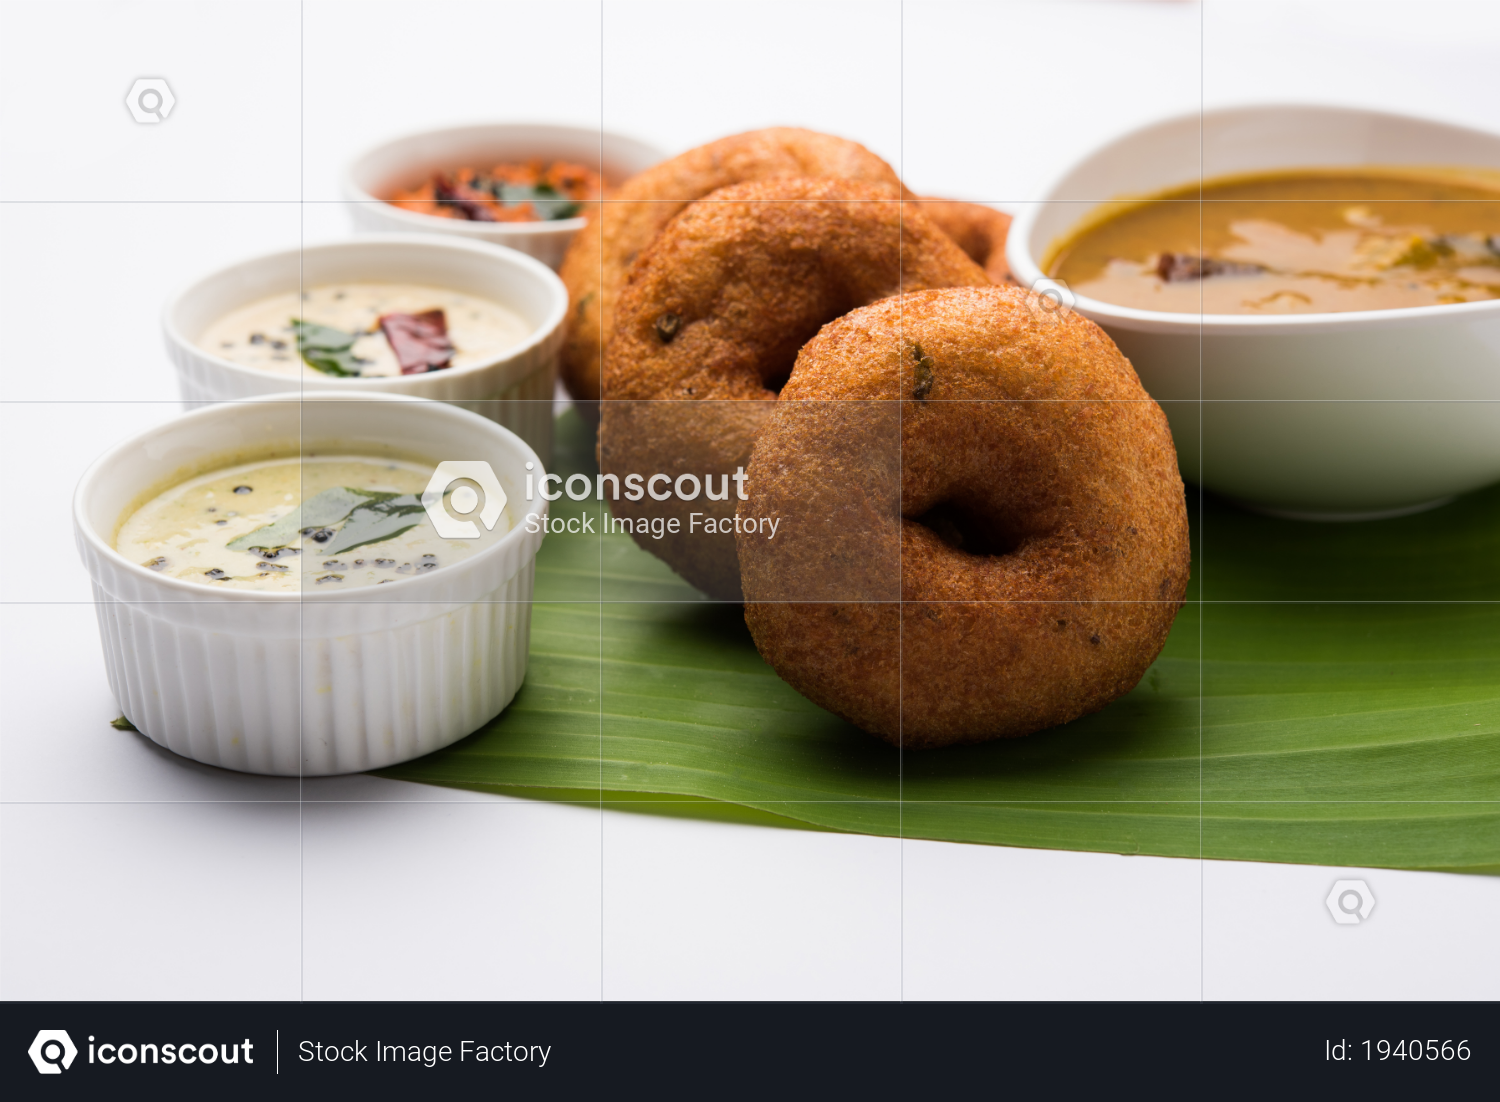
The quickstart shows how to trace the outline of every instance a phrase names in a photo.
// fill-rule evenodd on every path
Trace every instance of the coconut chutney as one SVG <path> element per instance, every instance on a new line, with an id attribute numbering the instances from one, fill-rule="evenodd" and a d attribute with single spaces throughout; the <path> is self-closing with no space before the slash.
<path id="1" fill-rule="evenodd" d="M 433 571 L 468 558 L 510 530 L 513 520 L 507 507 L 489 532 L 480 525 L 477 539 L 441 539 L 419 501 L 435 467 L 398 459 L 343 455 L 304 455 L 235 465 L 193 477 L 147 501 L 128 516 L 116 534 L 115 549 L 131 561 L 174 578 L 218 588 L 292 592 L 374 586 Z"/>
<path id="2" fill-rule="evenodd" d="M 242 366 L 289 376 L 320 379 L 342 375 L 365 377 L 399 376 L 404 372 L 380 321 L 390 315 L 420 315 L 442 310 L 453 352 L 445 367 L 462 368 L 487 363 L 507 354 L 531 335 L 534 329 L 518 313 L 493 301 L 451 290 L 416 284 L 352 283 L 315 287 L 268 297 L 236 309 L 209 325 L 195 343 L 206 353 Z M 311 366 L 321 358 L 303 356 L 307 342 L 304 338 L 299 349 L 297 321 L 348 335 L 347 356 L 341 359 L 347 370 L 328 370 Z"/>

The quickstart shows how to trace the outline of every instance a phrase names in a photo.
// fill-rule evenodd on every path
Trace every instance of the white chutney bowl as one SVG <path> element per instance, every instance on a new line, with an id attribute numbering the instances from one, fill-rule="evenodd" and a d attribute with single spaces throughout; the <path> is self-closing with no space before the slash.
<path id="1" fill-rule="evenodd" d="M 1415 511 L 1500 479 L 1500 301 L 1359 312 L 1264 316 L 1176 314 L 1123 307 L 1082 296 L 1068 296 L 1077 310 L 1103 327 L 1134 365 L 1145 387 L 1168 414 L 1184 478 L 1263 510 L 1312 519 L 1358 519 Z M 1500 135 L 1389 113 L 1341 107 L 1278 105 L 1215 110 L 1176 118 L 1129 133 L 1085 158 L 1016 218 L 1007 243 L 1007 259 L 1018 280 L 1028 287 L 1044 276 L 1039 264 L 1051 246 L 1104 201 L 1158 192 L 1205 177 L 1307 167 L 1374 165 L 1500 168 Z"/>
<path id="2" fill-rule="evenodd" d="M 399 191 L 423 184 L 433 173 L 465 167 L 485 168 L 502 163 L 522 163 L 535 159 L 578 163 L 600 173 L 608 190 L 666 158 L 662 151 L 634 138 L 589 128 L 537 124 L 481 124 L 412 134 L 383 143 L 355 159 L 344 174 L 342 189 L 357 231 L 442 233 L 504 245 L 528 254 L 557 270 L 570 243 L 587 222 L 583 217 L 541 222 L 499 223 L 443 218 L 397 207 L 386 201 Z"/>
<path id="3" fill-rule="evenodd" d="M 526 502 L 527 463 L 542 467 L 533 451 L 516 435 L 484 418 L 446 404 L 386 395 L 318 392 L 206 407 L 131 438 L 101 456 L 80 480 L 73 503 L 76 542 L 92 582 L 110 686 L 123 713 L 144 735 L 177 754 L 214 766 L 252 773 L 312 777 L 375 769 L 427 754 L 474 732 L 510 704 L 526 672 L 535 557 L 544 535 L 527 531 L 526 515 L 546 516 L 546 501 Z M 333 448 L 358 454 L 488 461 L 506 495 L 513 528 L 472 556 L 427 574 L 367 588 L 286 593 L 220 589 L 159 575 L 114 551 L 114 534 L 133 508 L 185 479 L 228 463 Z"/>
<path id="4" fill-rule="evenodd" d="M 167 302 L 162 319 L 167 351 L 176 369 L 185 406 L 240 400 L 305 388 L 360 394 L 376 392 L 449 402 L 477 412 L 519 434 L 539 455 L 550 462 L 557 369 L 567 307 L 567 291 L 553 271 L 531 257 L 493 245 L 450 237 L 397 234 L 377 235 L 277 252 L 242 261 L 198 280 Z M 487 299 L 515 311 L 531 328 L 530 337 L 500 355 L 479 363 L 418 374 L 362 378 L 322 377 L 314 379 L 243 366 L 220 357 L 196 343 L 207 328 L 233 310 L 273 296 L 315 286 L 356 282 L 430 285 Z"/>

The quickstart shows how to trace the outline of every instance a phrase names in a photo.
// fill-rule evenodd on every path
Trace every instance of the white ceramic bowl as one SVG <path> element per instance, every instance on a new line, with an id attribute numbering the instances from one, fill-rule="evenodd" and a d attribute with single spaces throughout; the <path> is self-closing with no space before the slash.
<path id="1" fill-rule="evenodd" d="M 365 393 L 319 392 L 207 407 L 129 439 L 98 459 L 79 482 L 73 505 L 76 543 L 92 581 L 110 686 L 122 711 L 144 734 L 171 751 L 211 765 L 261 774 L 314 776 L 374 769 L 429 753 L 478 729 L 510 703 L 526 674 L 535 555 L 544 536 L 526 532 L 525 514 L 545 515 L 546 501 L 525 501 L 526 463 L 541 464 L 520 437 L 486 419 L 443 403 Z M 114 551 L 114 534 L 127 513 L 145 498 L 234 454 L 289 454 L 332 445 L 355 452 L 488 461 L 506 493 L 515 528 L 473 556 L 430 573 L 371 588 L 283 593 L 217 589 L 156 574 Z"/>
<path id="2" fill-rule="evenodd" d="M 1316 519 L 1351 519 L 1413 511 L 1500 479 L 1500 301 L 1364 312 L 1267 316 L 1174 314 L 1126 308 L 1079 296 L 1075 307 L 1111 334 L 1169 418 L 1184 478 L 1263 509 Z M 1351 108 L 1280 105 L 1218 110 L 1176 118 L 1128 134 L 1082 160 L 1016 219 L 1008 238 L 1007 259 L 1018 280 L 1029 286 L 1043 275 L 1037 263 L 1050 245 L 1103 200 L 1158 191 L 1203 177 L 1296 167 L 1354 165 L 1445 165 L 1500 168 L 1500 135 L 1409 117 Z"/>
<path id="3" fill-rule="evenodd" d="M 550 461 L 558 357 L 567 307 L 567 291 L 554 272 L 535 260 L 505 248 L 453 238 L 399 234 L 374 236 L 283 251 L 242 261 L 196 281 L 169 301 L 162 314 L 165 338 L 185 405 L 238 400 L 307 387 L 355 393 L 381 392 L 446 401 L 480 413 L 516 432 L 545 460 Z M 407 282 L 432 285 L 489 299 L 515 310 L 534 330 L 529 338 L 503 355 L 478 364 L 412 375 L 359 378 L 326 377 L 313 380 L 237 365 L 194 343 L 207 327 L 232 310 L 278 293 L 335 282 Z"/>
<path id="4" fill-rule="evenodd" d="M 633 138 L 588 128 L 527 124 L 487 124 L 424 132 L 386 142 L 355 159 L 344 175 L 343 188 L 357 231 L 443 233 L 510 246 L 558 269 L 572 237 L 586 224 L 582 217 L 548 222 L 518 223 L 486 223 L 437 217 L 398 208 L 384 201 L 401 189 L 417 186 L 437 171 L 540 159 L 577 162 L 600 172 L 609 188 L 665 159 L 664 152 Z"/>

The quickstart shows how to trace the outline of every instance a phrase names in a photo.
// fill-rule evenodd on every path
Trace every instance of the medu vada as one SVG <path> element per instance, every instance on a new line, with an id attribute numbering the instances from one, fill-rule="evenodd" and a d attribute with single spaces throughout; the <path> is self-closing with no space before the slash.
<path id="1" fill-rule="evenodd" d="M 576 235 L 559 272 L 569 292 L 571 307 L 560 364 L 564 383 L 587 416 L 599 397 L 602 340 L 612 334 L 614 308 L 630 265 L 668 223 L 691 202 L 729 185 L 778 177 L 814 176 L 847 178 L 902 192 L 898 176 L 886 162 L 858 143 L 800 128 L 770 128 L 727 137 L 688 151 L 628 179 L 604 206 L 590 215 L 590 224 Z"/>
<path id="2" fill-rule="evenodd" d="M 754 448 L 742 515 L 780 514 L 782 531 L 773 540 L 738 538 L 748 625 L 760 652 L 784 680 L 814 702 L 894 745 L 917 749 L 1020 736 L 1091 713 L 1134 687 L 1161 650 L 1185 595 L 1190 565 L 1184 492 L 1166 419 L 1108 335 L 1081 316 L 1029 309 L 1027 291 L 1006 286 L 913 292 L 859 309 L 827 326 L 805 346 Z"/>
<path id="3" fill-rule="evenodd" d="M 1011 218 L 1002 212 L 984 205 L 962 201 L 925 198 L 909 203 L 908 209 L 915 206 L 958 244 L 968 256 L 984 269 L 995 284 L 1011 282 L 1005 249 Z"/>
<path id="4" fill-rule="evenodd" d="M 795 178 L 749 183 L 722 189 L 685 209 L 638 259 L 620 296 L 603 372 L 605 391 L 598 455 L 604 476 L 667 475 L 679 492 L 632 502 L 623 495 L 611 504 L 616 516 L 629 519 L 636 540 L 713 598 L 742 599 L 734 534 L 736 494 L 723 491 L 727 480 L 748 467 L 752 443 L 800 349 L 824 324 L 860 306 L 911 288 L 989 285 L 984 272 L 917 210 L 907 209 L 885 189 L 844 179 Z M 678 529 L 644 536 L 633 526 L 656 519 Z M 710 481 L 701 496 L 682 497 L 700 480 Z"/>

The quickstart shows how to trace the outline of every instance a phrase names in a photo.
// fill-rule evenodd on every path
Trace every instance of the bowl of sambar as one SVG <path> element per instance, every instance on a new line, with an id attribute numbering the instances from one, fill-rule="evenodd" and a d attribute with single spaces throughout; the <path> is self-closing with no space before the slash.
<path id="1" fill-rule="evenodd" d="M 1348 108 L 1280 105 L 1217 110 L 1168 120 L 1119 138 L 1078 163 L 1014 222 L 1006 250 L 1011 269 L 1028 286 L 1046 277 L 1067 284 L 1073 307 L 1109 332 L 1169 417 L 1184 478 L 1260 509 L 1316 519 L 1357 519 L 1418 510 L 1500 479 L 1500 135 L 1405 116 Z"/>

